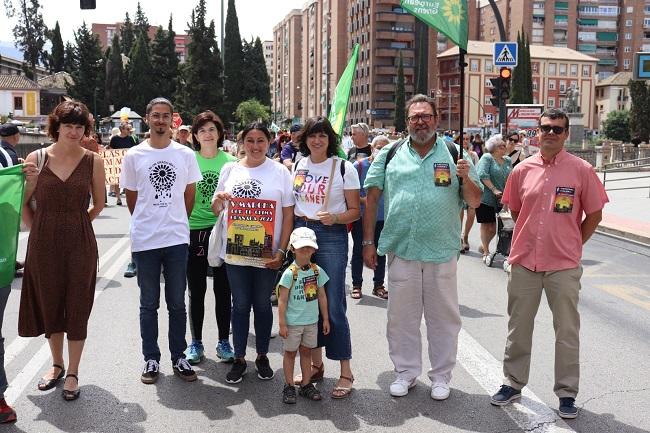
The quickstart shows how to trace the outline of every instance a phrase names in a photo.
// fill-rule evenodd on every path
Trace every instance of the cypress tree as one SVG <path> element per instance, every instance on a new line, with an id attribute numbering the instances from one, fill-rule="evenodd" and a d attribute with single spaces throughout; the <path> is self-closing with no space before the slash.
<path id="1" fill-rule="evenodd" d="M 76 62 L 76 57 L 74 47 L 70 42 L 65 43 L 64 56 L 64 64 L 63 71 L 70 73 L 74 70 Z"/>
<path id="2" fill-rule="evenodd" d="M 120 29 L 120 42 L 123 54 L 129 57 L 135 42 L 135 33 L 134 26 L 129 16 L 128 12 L 126 12 L 124 21 Z"/>
<path id="3" fill-rule="evenodd" d="M 509 102 L 515 104 L 522 103 L 523 97 L 523 89 L 525 85 L 525 78 L 524 52 L 525 47 L 522 40 L 521 34 L 518 30 L 517 39 L 517 45 L 520 58 L 518 64 L 514 69 L 511 81 L 511 88 Z"/>
<path id="4" fill-rule="evenodd" d="M 74 35 L 75 39 L 74 56 L 71 62 L 72 69 L 70 72 L 73 84 L 66 87 L 70 96 L 86 104 L 93 113 L 95 102 L 98 108 L 103 106 L 104 71 L 105 65 L 98 36 L 92 33 L 84 21 L 82 25 Z"/>
<path id="5" fill-rule="evenodd" d="M 405 85 L 403 65 L 402 55 L 400 51 L 400 54 L 398 68 L 398 77 L 396 89 L 395 102 L 395 114 L 394 118 L 395 130 L 399 132 L 406 130 L 405 115 L 404 109 L 405 105 Z"/>
<path id="6" fill-rule="evenodd" d="M 634 137 L 639 136 L 644 142 L 648 143 L 650 139 L 650 90 L 645 81 L 639 80 L 630 80 L 628 84 L 631 101 L 631 107 L 629 117 L 630 136 Z"/>
<path id="7" fill-rule="evenodd" d="M 532 69 L 530 51 L 530 42 L 528 38 L 524 32 L 525 49 L 524 54 L 525 54 L 526 74 L 525 76 L 527 81 L 524 90 L 524 103 L 528 103 L 532 104 L 534 99 L 533 98 L 533 90 Z"/>
<path id="8" fill-rule="evenodd" d="M 428 26 L 418 19 L 415 19 L 415 34 L 417 46 L 417 50 L 415 76 L 416 83 L 415 84 L 415 94 L 428 94 Z"/>
<path id="9" fill-rule="evenodd" d="M 228 0 L 228 7 L 225 26 L 224 51 L 224 116 L 227 122 L 233 118 L 233 113 L 239 104 L 243 100 L 242 96 L 243 88 L 243 66 L 242 43 L 238 24 L 238 20 L 234 0 Z"/>
<path id="10" fill-rule="evenodd" d="M 175 51 L 175 45 L 173 37 L 172 22 L 170 17 L 169 26 L 167 32 L 160 26 L 159 26 L 151 46 L 151 59 L 152 67 L 156 74 L 152 77 L 153 87 L 158 89 L 160 95 L 172 99 L 176 92 L 176 82 L 178 70 L 178 58 Z M 170 38 L 172 43 L 170 45 Z"/>
<path id="11" fill-rule="evenodd" d="M 148 32 L 150 26 L 148 20 L 141 7 L 140 1 L 139 3 L 138 1 L 136 13 L 134 19 L 134 26 L 136 33 L 136 39 L 138 35 L 139 37 L 139 33 L 144 33 L 148 43 L 149 39 Z"/>
<path id="12" fill-rule="evenodd" d="M 49 38 L 52 42 L 52 46 L 49 63 L 50 73 L 54 73 L 59 72 L 64 70 L 65 58 L 65 48 L 62 39 L 60 31 L 60 27 L 57 20 L 53 31 L 49 33 Z"/>
<path id="13" fill-rule="evenodd" d="M 107 106 L 112 105 L 116 111 L 124 105 L 126 89 L 126 84 L 121 49 L 119 41 L 119 37 L 116 33 L 113 38 L 107 62 L 105 86 L 105 102 Z"/>
<path id="14" fill-rule="evenodd" d="M 142 32 L 140 32 L 131 53 L 131 57 L 128 70 L 129 100 L 130 107 L 139 114 L 143 114 L 149 101 L 158 95 L 158 89 L 154 89 L 152 78 L 154 75 L 154 71 L 152 67 L 148 40 L 146 35 Z"/>
<path id="15" fill-rule="evenodd" d="M 261 41 L 258 36 L 255 41 L 248 42 L 244 41 L 242 45 L 242 50 L 243 70 L 246 71 L 246 79 L 243 84 L 242 95 L 242 100 L 256 99 L 263 105 L 270 106 L 270 80 L 266 69 Z"/>

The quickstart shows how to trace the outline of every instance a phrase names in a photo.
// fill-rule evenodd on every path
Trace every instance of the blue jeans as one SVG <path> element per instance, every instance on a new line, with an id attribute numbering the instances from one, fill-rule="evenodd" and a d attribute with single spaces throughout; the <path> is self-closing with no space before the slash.
<path id="1" fill-rule="evenodd" d="M 363 227 L 362 218 L 353 223 L 351 232 L 353 240 L 353 250 L 351 262 L 352 286 L 361 288 L 363 280 L 362 274 L 363 272 L 363 257 L 362 253 Z M 386 256 L 377 256 L 377 266 L 374 272 L 373 282 L 375 288 L 384 285 Z M 384 220 L 376 221 L 374 237 L 375 245 L 378 245 L 380 235 L 384 225 Z"/>
<path id="2" fill-rule="evenodd" d="M 326 336 L 322 334 L 322 318 L 319 318 L 319 325 L 318 346 L 326 348 L 326 358 L 333 360 L 351 360 L 351 342 L 349 325 L 346 315 L 345 277 L 348 258 L 348 237 L 346 225 L 338 224 L 329 226 L 316 222 L 296 219 L 294 227 L 308 227 L 314 231 L 317 237 L 318 249 L 313 259 L 329 276 L 329 281 L 325 285 L 328 301 L 328 309 L 330 325 L 330 333 Z"/>
<path id="3" fill-rule="evenodd" d="M 185 338 L 186 328 L 185 290 L 186 286 L 186 269 L 188 257 L 188 244 L 181 244 L 173 246 L 150 250 L 133 252 L 133 258 L 137 267 L 137 281 L 140 288 L 140 328 L 142 343 L 142 351 L 145 361 L 152 360 L 160 361 L 161 355 L 157 340 L 158 336 L 158 310 L 160 302 L 160 275 L 162 270 L 165 282 L 165 297 L 169 318 L 168 340 L 172 363 L 184 356 L 183 352 L 187 347 Z"/>
<path id="4" fill-rule="evenodd" d="M 10 285 L 0 288 L 0 398 L 4 398 L 4 393 L 8 387 L 8 383 L 4 366 L 4 338 L 1 333 L 3 322 L 5 308 L 11 291 L 11 286 Z"/>
<path id="5" fill-rule="evenodd" d="M 257 354 L 266 354 L 268 350 L 273 319 L 273 314 L 270 296 L 277 272 L 271 269 L 225 264 L 231 291 L 233 308 L 232 313 L 232 329 L 235 358 L 245 358 L 249 328 L 251 306 L 254 313 L 254 323 Z"/>

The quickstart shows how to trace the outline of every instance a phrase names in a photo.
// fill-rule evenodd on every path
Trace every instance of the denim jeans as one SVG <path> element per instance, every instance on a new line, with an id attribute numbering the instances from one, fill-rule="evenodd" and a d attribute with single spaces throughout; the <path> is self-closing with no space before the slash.
<path id="1" fill-rule="evenodd" d="M 0 288 L 0 398 L 4 398 L 4 393 L 8 387 L 8 383 L 4 366 L 4 338 L 2 335 L 2 328 L 5 308 L 11 291 L 11 286 L 10 285 Z"/>
<path id="2" fill-rule="evenodd" d="M 353 240 L 353 249 L 351 263 L 352 285 L 355 287 L 361 287 L 363 280 L 362 274 L 363 272 L 363 258 L 362 253 L 363 227 L 362 218 L 353 223 L 351 232 Z M 373 283 L 375 288 L 384 285 L 386 258 L 385 256 L 377 256 L 377 266 L 374 272 Z M 374 237 L 375 245 L 378 245 L 380 235 L 385 221 L 376 221 Z"/>
<path id="3" fill-rule="evenodd" d="M 186 328 L 185 290 L 186 286 L 186 270 L 188 254 L 188 244 L 182 244 L 162 248 L 137 252 L 133 252 L 133 258 L 137 267 L 137 281 L 140 288 L 140 328 L 144 360 L 153 360 L 160 361 L 161 355 L 158 343 L 158 310 L 160 302 L 160 275 L 162 270 L 165 283 L 165 297 L 169 318 L 168 340 L 172 363 L 184 356 L 183 352 L 187 347 L 185 338 Z"/>
<path id="4" fill-rule="evenodd" d="M 326 357 L 333 360 L 346 360 L 351 359 L 351 342 L 349 325 L 346 315 L 346 309 L 345 278 L 348 259 L 348 236 L 346 226 L 342 224 L 337 224 L 329 226 L 316 222 L 296 219 L 294 227 L 308 227 L 314 231 L 317 237 L 318 249 L 313 259 L 329 276 L 329 281 L 325 285 L 328 301 L 328 309 L 330 325 L 330 333 L 326 336 L 322 334 L 322 319 L 319 317 L 319 324 L 318 347 L 325 347 Z"/>
<path id="5" fill-rule="evenodd" d="M 233 307 L 232 314 L 232 327 L 235 358 L 245 358 L 249 328 L 251 306 L 254 313 L 254 323 L 257 354 L 266 354 L 268 350 L 273 318 L 273 313 L 270 298 L 271 290 L 274 283 L 277 271 L 270 269 L 259 268 L 255 267 L 225 264 L 227 275 L 231 290 Z"/>

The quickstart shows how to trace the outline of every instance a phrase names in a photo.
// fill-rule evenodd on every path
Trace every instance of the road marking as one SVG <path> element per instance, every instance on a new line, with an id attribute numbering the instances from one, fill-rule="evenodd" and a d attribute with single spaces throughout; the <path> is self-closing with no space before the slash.
<path id="1" fill-rule="evenodd" d="M 20 232 L 19 235 L 19 241 L 23 241 L 24 239 L 28 238 L 30 232 L 28 231 L 26 232 Z"/>
<path id="2" fill-rule="evenodd" d="M 49 345 L 45 341 L 34 356 L 21 370 L 15 378 L 11 381 L 5 394 L 5 399 L 9 405 L 13 404 L 24 391 L 27 386 L 33 382 L 34 378 L 50 359 Z M 94 297 L 95 301 L 104 291 L 121 269 L 130 257 L 130 249 L 127 249 L 122 252 L 98 281 L 96 288 Z M 123 246 L 128 240 L 128 238 L 123 238 L 103 255 L 111 257 L 119 250 L 118 246 Z M 16 348 L 24 344 L 23 348 L 28 344 L 30 339 L 19 337 L 23 340 L 27 340 L 27 344 L 20 341 L 16 342 L 17 338 L 10 347 L 16 344 L 12 351 L 13 358 L 17 355 Z"/>
<path id="3" fill-rule="evenodd" d="M 461 329 L 459 336 L 458 353 L 457 358 L 458 362 L 488 394 L 494 393 L 503 383 L 502 365 L 465 330 Z M 539 433 L 566 432 L 573 432 L 575 431 L 527 387 L 522 390 L 522 399 L 518 402 L 502 407 L 506 413 L 522 430 Z"/>
<path id="4" fill-rule="evenodd" d="M 645 291 L 635 286 L 621 285 L 597 285 L 595 286 L 618 298 L 650 311 L 650 295 Z"/>

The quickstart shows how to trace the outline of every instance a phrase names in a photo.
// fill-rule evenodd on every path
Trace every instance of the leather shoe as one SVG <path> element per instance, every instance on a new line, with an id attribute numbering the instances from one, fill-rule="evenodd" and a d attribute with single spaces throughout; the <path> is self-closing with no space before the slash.
<path id="1" fill-rule="evenodd" d="M 60 380 L 64 377 L 65 373 L 65 368 L 57 364 L 53 364 L 52 366 L 61 370 L 59 374 L 56 378 L 51 379 L 41 378 L 38 383 L 38 389 L 41 391 L 45 391 L 54 388 Z"/>

